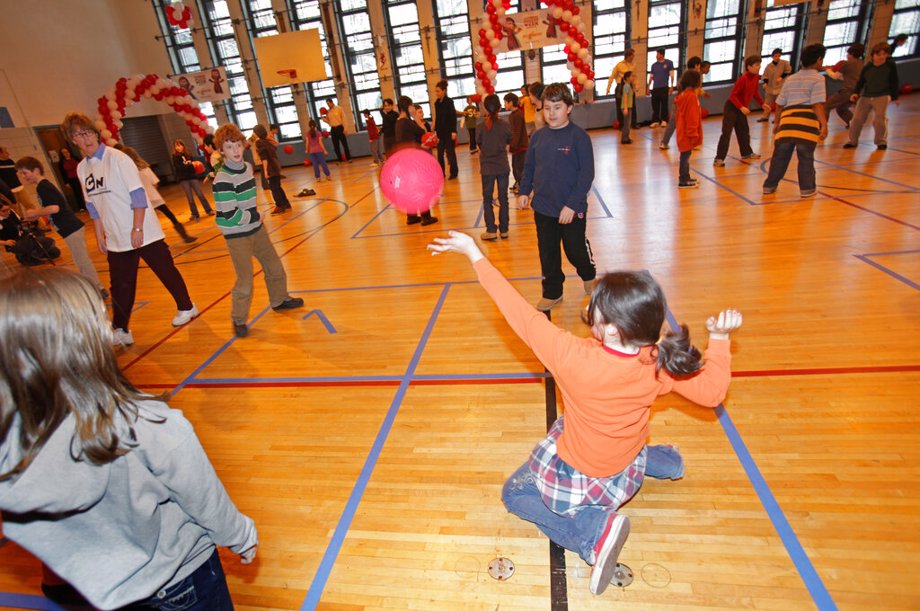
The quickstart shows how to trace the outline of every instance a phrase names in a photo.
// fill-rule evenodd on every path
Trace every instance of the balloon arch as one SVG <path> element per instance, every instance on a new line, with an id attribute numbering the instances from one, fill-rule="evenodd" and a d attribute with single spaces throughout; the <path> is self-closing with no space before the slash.
<path id="1" fill-rule="evenodd" d="M 572 76 L 570 82 L 577 93 L 595 88 L 595 74 L 591 65 L 590 44 L 585 34 L 586 26 L 580 15 L 580 9 L 573 0 L 540 0 L 549 7 L 549 15 L 556 25 L 565 35 L 565 45 L 563 50 L 567 57 L 567 66 Z M 505 36 L 500 22 L 511 5 L 510 0 L 487 0 L 485 6 L 489 23 L 478 31 L 480 53 L 485 61 L 476 61 L 474 67 L 476 72 L 477 92 L 480 97 L 494 93 L 498 67 L 495 50 Z"/>
<path id="2" fill-rule="evenodd" d="M 121 120 L 124 115 L 126 107 L 138 101 L 143 97 L 165 102 L 182 117 L 193 133 L 201 138 L 213 131 L 205 116 L 200 110 L 198 103 L 189 93 L 174 82 L 154 74 L 121 77 L 112 88 L 97 100 L 97 109 L 98 113 L 95 123 L 105 143 L 111 146 L 119 141 L 118 131 L 124 126 Z"/>

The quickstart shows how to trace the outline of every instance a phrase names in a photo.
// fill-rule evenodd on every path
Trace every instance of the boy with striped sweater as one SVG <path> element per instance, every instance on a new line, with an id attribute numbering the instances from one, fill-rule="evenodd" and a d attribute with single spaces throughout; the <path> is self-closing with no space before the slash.
<path id="1" fill-rule="evenodd" d="M 252 166 L 243 160 L 246 139 L 235 125 L 228 124 L 219 128 L 215 135 L 215 145 L 223 154 L 224 162 L 217 172 L 213 182 L 213 192 L 217 211 L 216 224 L 224 236 L 237 277 L 232 292 L 232 305 L 231 316 L 235 335 L 242 338 L 248 335 L 247 320 L 252 297 L 253 279 L 252 257 L 256 258 L 262 267 L 272 307 L 276 312 L 301 307 L 304 303 L 303 299 L 291 297 L 287 290 L 286 274 L 281 261 L 262 223 L 256 204 L 256 187 Z"/>

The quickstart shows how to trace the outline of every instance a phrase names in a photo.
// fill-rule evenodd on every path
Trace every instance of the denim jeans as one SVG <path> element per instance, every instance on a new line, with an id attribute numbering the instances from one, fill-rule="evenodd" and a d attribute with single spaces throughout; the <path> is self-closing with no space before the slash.
<path id="1" fill-rule="evenodd" d="M 645 475 L 656 479 L 680 479 L 684 474 L 684 464 L 680 452 L 676 447 L 669 445 L 648 445 L 647 448 Z"/>
<path id="2" fill-rule="evenodd" d="M 498 185 L 499 213 L 499 219 L 498 228 L 501 233 L 507 233 L 509 228 L 508 174 L 500 174 L 496 175 L 483 175 L 481 178 L 483 201 L 483 209 L 487 232 L 496 233 L 496 225 L 493 204 L 493 195 L 496 181 Z"/>
<path id="3" fill-rule="evenodd" d="M 524 463 L 504 484 L 502 495 L 503 502 L 508 511 L 527 521 L 534 523 L 550 540 L 563 547 L 577 553 L 587 563 L 593 562 L 594 548 L 606 525 L 609 515 L 617 510 L 611 506 L 587 506 L 580 510 L 572 517 L 564 517 L 550 510 L 544 502 L 528 463 Z"/>
<path id="4" fill-rule="evenodd" d="M 167 588 L 163 588 L 150 597 L 122 608 L 122 611 L 139 611 L 146 610 L 169 611 L 233 611 L 234 607 L 230 595 L 218 553 L 215 548 L 212 556 L 190 575 L 181 581 Z"/>
<path id="5" fill-rule="evenodd" d="M 191 216 L 198 217 L 199 213 L 195 201 L 195 195 L 200 200 L 205 212 L 209 214 L 212 210 L 210 203 L 207 199 L 202 189 L 200 181 L 196 179 L 189 179 L 180 181 L 180 185 L 184 192 L 188 202 Z"/>
<path id="6" fill-rule="evenodd" d="M 775 189 L 784 176 L 786 172 L 794 150 L 798 159 L 798 179 L 800 192 L 813 191 L 816 187 L 816 179 L 814 161 L 814 155 L 816 147 L 815 142 L 793 138 L 785 138 L 776 141 L 767 178 L 763 184 L 763 188 Z"/>
<path id="7" fill-rule="evenodd" d="M 683 183 L 691 181 L 690 168 L 690 163 L 689 163 L 692 152 L 692 150 L 680 152 L 679 171 L 679 182 Z"/>

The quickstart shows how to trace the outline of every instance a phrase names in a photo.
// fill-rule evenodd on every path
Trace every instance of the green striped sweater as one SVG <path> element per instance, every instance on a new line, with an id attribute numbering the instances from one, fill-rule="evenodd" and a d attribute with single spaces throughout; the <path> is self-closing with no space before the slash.
<path id="1" fill-rule="evenodd" d="M 256 232 L 262 224 L 256 205 L 256 185 L 251 164 L 244 162 L 241 168 L 233 168 L 231 161 L 225 161 L 216 174 L 212 186 L 217 214 L 216 223 L 226 239 L 248 236 Z"/>

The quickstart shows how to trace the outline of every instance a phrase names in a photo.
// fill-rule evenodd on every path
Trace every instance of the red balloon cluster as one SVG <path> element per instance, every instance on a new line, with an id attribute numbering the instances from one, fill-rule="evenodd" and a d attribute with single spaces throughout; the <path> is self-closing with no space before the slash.
<path id="1" fill-rule="evenodd" d="M 184 29 L 190 26 L 192 19 L 192 14 L 189 7 L 181 3 L 177 3 L 170 6 L 165 7 L 164 11 L 168 21 L 172 25 Z"/>
<path id="2" fill-rule="evenodd" d="M 587 55 L 580 53 L 582 49 L 587 50 L 590 46 L 587 37 L 579 28 L 580 18 L 580 7 L 572 0 L 540 0 L 549 7 L 555 7 L 572 17 L 567 20 L 566 16 L 555 19 L 557 27 L 565 34 L 568 40 L 563 50 L 571 67 L 573 75 L 570 81 L 576 92 L 582 92 L 586 85 L 592 88 L 595 75 L 590 63 L 584 59 Z M 577 44 L 577 51 L 572 47 Z M 579 78 L 582 74 L 586 78 Z"/>
<path id="3" fill-rule="evenodd" d="M 477 61 L 474 66 L 477 78 L 487 93 L 495 93 L 495 87 L 491 77 L 498 69 L 497 58 L 492 44 L 493 40 L 502 40 L 505 36 L 500 19 L 498 4 L 502 6 L 502 14 L 511 8 L 511 0 L 488 0 L 485 5 L 488 21 L 488 26 L 479 29 L 478 34 L 480 47 L 485 58 L 490 66 L 490 69 L 486 69 L 482 62 Z"/>

